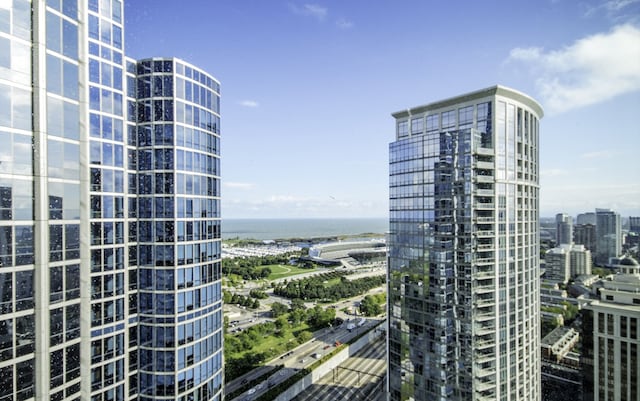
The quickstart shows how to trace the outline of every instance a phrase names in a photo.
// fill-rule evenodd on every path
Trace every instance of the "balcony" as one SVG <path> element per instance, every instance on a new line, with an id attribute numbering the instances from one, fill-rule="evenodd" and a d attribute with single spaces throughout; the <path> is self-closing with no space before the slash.
<path id="1" fill-rule="evenodd" d="M 476 385 L 475 384 L 475 389 L 480 392 L 483 392 L 491 389 L 495 387 L 495 381 L 478 381 Z M 481 396 L 477 398 L 480 399 L 496 399 L 494 398 L 489 398 L 491 397 L 483 398 Z"/>
<path id="2" fill-rule="evenodd" d="M 492 237 L 496 234 L 495 233 L 494 231 L 484 230 L 480 230 L 475 233 L 478 237 Z"/>
<path id="3" fill-rule="evenodd" d="M 478 144 L 475 148 L 475 154 L 481 155 L 492 156 L 495 154 L 494 149 L 490 148 L 485 148 L 479 145 Z"/>
<path id="4" fill-rule="evenodd" d="M 483 324 L 477 324 L 475 325 L 475 329 L 474 331 L 477 335 L 482 336 L 494 333 L 495 329 L 493 325 Z"/>
<path id="5" fill-rule="evenodd" d="M 487 216 L 489 217 L 483 216 L 477 216 L 479 217 L 475 217 L 475 222 L 480 223 L 494 223 L 495 221 L 494 217 L 492 216 Z"/>
<path id="6" fill-rule="evenodd" d="M 494 169 L 494 167 L 495 167 L 493 162 L 481 161 L 476 161 L 475 166 L 476 168 L 483 169 Z"/>
<path id="7" fill-rule="evenodd" d="M 495 291 L 495 287 L 493 286 L 489 286 L 485 287 L 476 287 L 473 291 L 477 294 L 485 294 L 494 293 Z"/>
<path id="8" fill-rule="evenodd" d="M 495 194 L 494 190 L 492 189 L 475 189 L 475 194 L 479 196 L 494 196 Z"/>
<path id="9" fill-rule="evenodd" d="M 493 209 L 495 208 L 495 204 L 491 202 L 475 202 L 474 204 L 474 208 L 479 209 Z"/>
<path id="10" fill-rule="evenodd" d="M 494 176 L 492 175 L 475 175 L 476 182 L 487 183 L 493 183 L 494 181 Z"/>
<path id="11" fill-rule="evenodd" d="M 493 271 L 494 270 L 477 270 L 473 277 L 475 277 L 479 279 L 486 278 L 493 278 L 495 275 Z"/>
<path id="12" fill-rule="evenodd" d="M 476 251 L 489 251 L 494 250 L 494 245 L 492 244 L 478 244 L 476 247 Z"/>
<path id="13" fill-rule="evenodd" d="M 495 368 L 482 368 L 478 365 L 476 365 L 476 367 L 474 371 L 476 377 L 479 378 L 486 378 L 490 376 L 495 376 Z"/>

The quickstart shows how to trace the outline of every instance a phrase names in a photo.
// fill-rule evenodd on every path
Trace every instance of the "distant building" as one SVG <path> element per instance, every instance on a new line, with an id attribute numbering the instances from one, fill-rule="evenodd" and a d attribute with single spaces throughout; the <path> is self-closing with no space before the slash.
<path id="1" fill-rule="evenodd" d="M 640 275 L 640 264 L 636 260 L 629 256 L 625 256 L 619 260 L 613 267 L 618 273 L 623 274 L 627 274 Z"/>
<path id="2" fill-rule="evenodd" d="M 580 275 L 591 274 L 592 261 L 591 260 L 591 252 L 581 245 L 564 244 L 550 250 L 545 254 L 546 270 L 545 278 L 548 280 L 565 283 L 571 278 Z"/>
<path id="3" fill-rule="evenodd" d="M 581 275 L 590 275 L 592 270 L 592 259 L 591 252 L 582 245 L 578 245 L 574 244 L 571 248 L 570 253 L 570 275 L 572 278 Z"/>
<path id="4" fill-rule="evenodd" d="M 629 232 L 634 232 L 632 233 L 640 234 L 640 217 L 635 217 L 631 216 L 630 218 L 629 216 Z"/>
<path id="5" fill-rule="evenodd" d="M 582 356 L 584 401 L 624 400 L 639 400 L 640 396 L 638 384 L 640 380 L 640 361 L 638 357 L 640 349 L 639 323 L 640 319 L 640 274 L 620 274 L 614 275 L 612 281 L 606 281 L 600 290 L 601 298 L 584 307 L 583 320 L 583 349 Z"/>
<path id="6" fill-rule="evenodd" d="M 573 236 L 575 244 L 579 244 L 584 245 L 586 249 L 590 250 L 593 255 L 596 251 L 596 228 L 595 224 L 585 223 L 587 224 L 578 224 L 574 226 L 574 232 Z"/>
<path id="7" fill-rule="evenodd" d="M 556 247 L 546 252 L 545 257 L 545 263 L 546 269 L 545 278 L 550 281 L 565 283 L 569 280 L 570 274 L 569 272 L 570 260 L 568 247 Z"/>
<path id="8" fill-rule="evenodd" d="M 573 243 L 573 224 L 572 219 L 569 215 L 564 213 L 556 214 L 556 245 L 567 244 Z"/>
<path id="9" fill-rule="evenodd" d="M 595 225 L 596 223 L 596 214 L 592 212 L 588 212 L 586 213 L 578 214 L 576 220 L 576 224 L 582 225 L 584 224 L 588 224 Z"/>
<path id="10" fill-rule="evenodd" d="M 622 250 L 622 237 L 620 215 L 609 209 L 596 209 L 596 261 L 601 264 L 605 264 L 609 263 L 610 259 L 619 256 Z"/>

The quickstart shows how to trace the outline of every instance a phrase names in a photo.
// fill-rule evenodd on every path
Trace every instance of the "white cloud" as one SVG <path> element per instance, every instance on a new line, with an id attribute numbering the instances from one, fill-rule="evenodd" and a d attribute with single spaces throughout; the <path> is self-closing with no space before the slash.
<path id="1" fill-rule="evenodd" d="M 289 8 L 296 14 L 306 16 L 310 16 L 315 18 L 319 21 L 323 21 L 328 13 L 328 9 L 324 7 L 314 4 L 306 3 L 301 6 L 296 5 L 292 3 L 289 3 Z"/>
<path id="2" fill-rule="evenodd" d="M 343 18 L 341 18 L 336 21 L 336 25 L 341 29 L 349 29 L 353 27 L 354 26 L 353 22 L 350 21 Z"/>
<path id="3" fill-rule="evenodd" d="M 591 16 L 600 14 L 603 11 L 605 11 L 609 17 L 613 17 L 617 14 L 623 11 L 627 7 L 640 2 L 640 0 L 609 0 L 601 3 L 595 6 L 588 8 L 585 14 L 586 17 L 591 17 Z"/>
<path id="4" fill-rule="evenodd" d="M 611 158 L 613 155 L 612 151 L 604 150 L 603 151 L 599 151 L 589 152 L 582 154 L 581 153 L 581 158 L 588 159 L 596 159 Z"/>
<path id="5" fill-rule="evenodd" d="M 244 100 L 240 102 L 239 103 L 239 104 L 245 107 L 247 107 L 254 108 L 259 107 L 259 103 L 257 101 L 251 100 Z"/>
<path id="6" fill-rule="evenodd" d="M 252 183 L 236 182 L 227 182 L 223 181 L 222 183 L 223 187 L 240 189 L 249 190 L 247 189 L 252 189 L 256 186 Z"/>
<path id="7" fill-rule="evenodd" d="M 610 32 L 592 35 L 578 40 L 573 44 L 562 49 L 547 51 L 536 47 L 511 49 L 508 61 L 527 63 L 538 76 L 536 84 L 544 106 L 551 113 L 558 113 L 608 100 L 619 95 L 640 90 L 640 29 L 632 25 L 627 24 L 614 27 Z"/>

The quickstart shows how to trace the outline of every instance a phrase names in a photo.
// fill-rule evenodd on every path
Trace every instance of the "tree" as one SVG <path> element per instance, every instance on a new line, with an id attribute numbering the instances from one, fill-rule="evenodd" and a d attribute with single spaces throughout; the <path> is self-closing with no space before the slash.
<path id="1" fill-rule="evenodd" d="M 382 309 L 379 304 L 375 302 L 375 301 L 372 297 L 367 295 L 360 303 L 360 307 L 359 308 L 360 312 L 367 316 L 375 316 L 381 313 Z"/>
<path id="2" fill-rule="evenodd" d="M 301 309 L 303 310 L 306 308 L 302 299 L 296 298 L 297 299 L 292 299 L 291 304 L 291 310 L 293 311 Z"/>
<path id="3" fill-rule="evenodd" d="M 286 316 L 281 316 L 276 319 L 275 324 L 276 329 L 278 332 L 277 336 L 284 337 L 289 330 L 290 327 L 288 322 Z"/>
<path id="4" fill-rule="evenodd" d="M 296 336 L 298 343 L 302 344 L 308 341 L 312 338 L 312 334 L 308 331 L 300 331 Z"/>
<path id="5" fill-rule="evenodd" d="M 287 306 L 283 304 L 278 302 L 275 302 L 271 304 L 271 309 L 272 315 L 275 319 L 282 315 L 288 312 L 288 308 Z"/>

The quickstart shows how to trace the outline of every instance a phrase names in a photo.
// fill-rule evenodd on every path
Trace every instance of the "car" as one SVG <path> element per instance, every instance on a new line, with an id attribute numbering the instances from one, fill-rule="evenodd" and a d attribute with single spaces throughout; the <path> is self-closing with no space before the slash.
<path id="1" fill-rule="evenodd" d="M 241 383 L 243 385 L 247 383 L 248 381 L 246 378 L 242 380 Z"/>
<path id="2" fill-rule="evenodd" d="M 306 360 L 303 358 L 301 360 L 300 358 L 300 363 L 305 363 Z"/>

